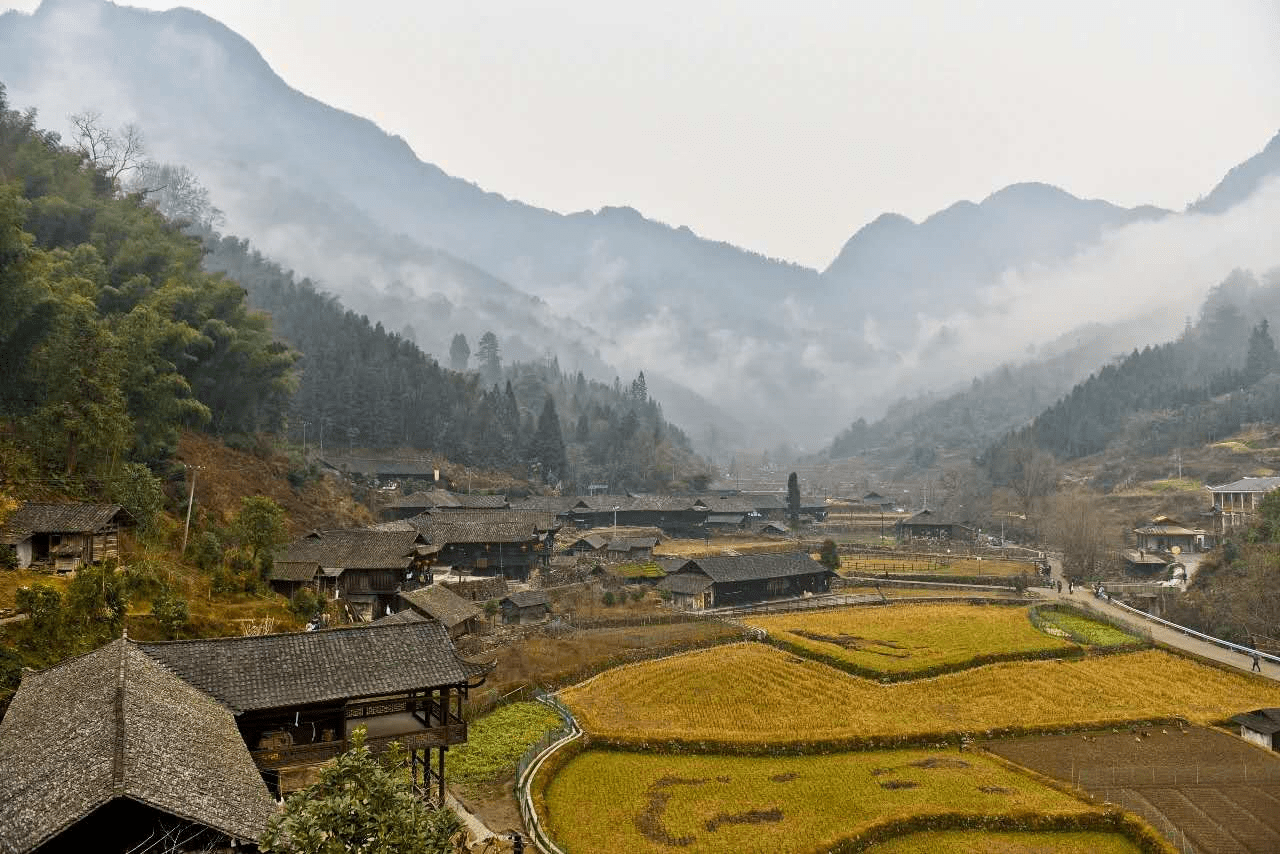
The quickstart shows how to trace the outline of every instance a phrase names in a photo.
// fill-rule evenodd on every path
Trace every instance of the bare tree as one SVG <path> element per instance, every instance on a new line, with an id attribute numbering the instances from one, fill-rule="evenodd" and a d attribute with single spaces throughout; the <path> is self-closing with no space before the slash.
<path id="1" fill-rule="evenodd" d="M 136 124 L 130 123 L 113 132 L 104 125 L 100 112 L 95 111 L 86 111 L 69 116 L 73 128 L 72 135 L 75 147 L 88 164 L 107 177 L 117 187 L 123 174 L 139 169 L 147 162 L 145 144 L 141 129 Z"/>
<path id="2" fill-rule="evenodd" d="M 208 190 L 201 183 L 193 172 L 185 166 L 147 161 L 138 168 L 123 187 L 127 192 L 140 194 L 148 204 L 170 219 L 186 222 L 207 228 L 218 227 L 224 220 L 223 212 L 212 204 Z"/>
<path id="3" fill-rule="evenodd" d="M 1063 551 L 1064 573 L 1075 580 L 1104 577 L 1110 569 L 1117 543 L 1112 538 L 1099 504 L 1100 496 L 1080 490 L 1058 494 L 1051 503 L 1049 513 L 1050 538 Z"/>

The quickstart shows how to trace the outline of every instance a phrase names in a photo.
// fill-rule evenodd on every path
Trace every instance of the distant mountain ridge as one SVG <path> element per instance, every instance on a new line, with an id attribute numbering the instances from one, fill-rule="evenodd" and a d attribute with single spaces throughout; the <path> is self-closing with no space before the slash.
<path id="1" fill-rule="evenodd" d="M 881 407 L 900 395 L 954 380 L 992 366 L 946 365 L 947 340 L 925 321 L 959 310 L 983 311 L 982 296 L 1009 269 L 1060 264 L 1117 227 L 1168 217 L 1166 211 L 1080 199 L 1047 184 L 1014 184 L 977 203 L 959 202 L 917 224 L 885 214 L 855 234 L 823 273 L 762 255 L 649 219 L 625 205 L 563 215 L 486 191 L 419 158 L 403 139 L 287 86 L 249 42 L 208 16 L 184 8 L 154 13 L 95 0 L 46 0 L 34 14 L 0 14 L 0 74 L 14 104 L 36 106 L 49 120 L 92 107 L 114 122 L 138 121 L 159 158 L 192 167 L 228 215 L 228 227 L 393 329 L 411 324 L 424 348 L 442 355 L 455 331 L 474 339 L 491 327 L 516 359 L 556 352 L 565 368 L 606 380 L 642 369 L 669 407 L 667 415 L 698 439 L 713 423 L 739 443 L 818 442 L 833 434 L 849 413 Z M 933 355 L 934 374 L 911 374 L 919 351 Z"/>

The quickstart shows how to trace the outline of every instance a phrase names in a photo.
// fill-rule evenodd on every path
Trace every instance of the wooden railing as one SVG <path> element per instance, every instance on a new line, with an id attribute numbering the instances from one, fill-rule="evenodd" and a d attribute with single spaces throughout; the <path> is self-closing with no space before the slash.
<path id="1" fill-rule="evenodd" d="M 467 724 L 460 722 L 441 726 L 409 730 L 399 733 L 366 739 L 365 744 L 373 754 L 384 752 L 394 743 L 398 743 L 406 750 L 444 747 L 465 742 L 467 738 Z M 314 764 L 334 758 L 349 749 L 349 741 L 344 739 L 276 749 L 251 751 L 251 755 L 258 767 L 264 769 L 276 769 L 298 765 Z"/>

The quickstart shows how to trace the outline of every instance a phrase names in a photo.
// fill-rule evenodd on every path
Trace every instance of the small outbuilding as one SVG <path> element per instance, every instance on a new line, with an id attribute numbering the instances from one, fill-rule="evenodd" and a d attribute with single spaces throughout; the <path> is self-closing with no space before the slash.
<path id="1" fill-rule="evenodd" d="M 1239 725 L 1241 737 L 1269 750 L 1280 750 L 1280 740 L 1277 736 L 1280 732 L 1280 708 L 1264 708 L 1233 716 L 1230 721 Z"/>
<path id="2" fill-rule="evenodd" d="M 522 625 L 541 622 L 549 616 L 551 608 L 547 594 L 539 589 L 510 593 L 500 601 L 503 623 Z"/>
<path id="3" fill-rule="evenodd" d="M 897 523 L 899 538 L 905 541 L 916 539 L 949 540 L 965 540 L 975 535 L 972 528 L 961 523 L 946 519 L 930 510 L 925 509 L 913 516 Z"/>
<path id="4" fill-rule="evenodd" d="M 581 537 L 571 543 L 567 550 L 569 554 L 574 556 L 583 555 L 594 555 L 602 553 L 608 544 L 608 538 L 598 534 L 590 534 Z"/>
<path id="5" fill-rule="evenodd" d="M 646 561 L 653 558 L 653 550 L 658 543 L 658 539 L 653 537 L 641 537 L 639 538 L 621 538 L 613 540 L 608 544 L 607 554 L 610 558 L 631 561 Z"/>
<path id="6" fill-rule="evenodd" d="M 0 546 L 15 550 L 18 567 L 45 566 L 59 572 L 73 572 L 82 565 L 96 563 L 119 556 L 119 536 L 121 531 L 133 526 L 133 517 L 118 504 L 52 503 L 25 502 L 12 513 L 0 527 Z"/>
<path id="7" fill-rule="evenodd" d="M 802 551 L 778 554 L 757 554 L 695 558 L 687 560 L 658 583 L 658 589 L 669 593 L 676 607 L 695 610 L 750 604 L 776 599 L 829 592 L 832 572 Z"/>
<path id="8" fill-rule="evenodd" d="M 472 602 L 461 597 L 446 587 L 438 584 L 433 584 L 400 594 L 401 603 L 405 608 L 442 624 L 448 632 L 451 639 L 456 639 L 464 635 L 474 633 L 478 630 L 482 610 Z"/>

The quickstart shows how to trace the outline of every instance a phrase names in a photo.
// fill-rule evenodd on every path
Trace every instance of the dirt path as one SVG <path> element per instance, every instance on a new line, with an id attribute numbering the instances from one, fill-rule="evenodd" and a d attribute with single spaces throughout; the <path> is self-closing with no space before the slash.
<path id="1" fill-rule="evenodd" d="M 1134 626 L 1150 634 L 1155 641 L 1246 672 L 1251 671 L 1252 661 L 1250 656 L 1205 642 L 1149 620 L 1145 620 L 1105 600 L 1098 599 L 1087 587 L 1076 587 L 1073 593 L 1068 594 L 1066 580 L 1062 577 L 1061 562 L 1051 555 L 1050 561 L 1053 580 L 1062 580 L 1063 592 L 1059 595 L 1056 590 L 1043 589 L 1039 592 L 1047 599 L 1074 602 L 1106 614 L 1127 625 Z M 1263 659 L 1261 663 L 1261 675 L 1280 682 L 1280 665 Z"/>

